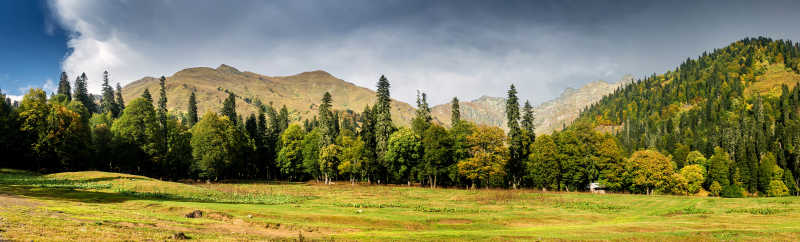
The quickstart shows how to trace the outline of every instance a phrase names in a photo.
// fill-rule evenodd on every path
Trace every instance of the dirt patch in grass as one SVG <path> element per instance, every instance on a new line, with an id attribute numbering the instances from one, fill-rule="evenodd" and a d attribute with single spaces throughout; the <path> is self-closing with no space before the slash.
<path id="1" fill-rule="evenodd" d="M 306 237 L 318 237 L 326 235 L 319 230 L 305 230 L 301 227 L 296 227 L 292 225 L 274 225 L 267 228 L 267 226 L 247 222 L 241 219 L 232 219 L 232 220 L 221 223 L 206 224 L 202 227 L 208 228 L 211 231 L 227 234 L 241 234 L 256 235 L 264 237 L 281 238 L 286 238 L 297 237 L 301 234 Z"/>
<path id="2" fill-rule="evenodd" d="M 10 195 L 0 194 L 0 207 L 22 206 L 23 207 L 37 207 L 41 205 L 42 204 L 31 200 L 15 196 Z"/>
<path id="3" fill-rule="evenodd" d="M 467 219 L 442 219 L 437 222 L 437 223 L 441 225 L 461 225 L 468 224 L 472 223 L 472 221 Z"/>

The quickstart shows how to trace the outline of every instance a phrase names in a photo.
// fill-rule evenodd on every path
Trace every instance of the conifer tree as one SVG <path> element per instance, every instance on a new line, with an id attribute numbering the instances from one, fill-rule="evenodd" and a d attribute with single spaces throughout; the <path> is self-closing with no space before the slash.
<path id="1" fill-rule="evenodd" d="M 223 101 L 223 107 L 221 111 L 221 115 L 228 117 L 228 118 L 233 124 L 237 124 L 238 119 L 236 111 L 235 96 L 233 93 L 229 93 L 229 95 L 227 99 Z"/>
<path id="2" fill-rule="evenodd" d="M 531 144 L 535 141 L 535 129 L 534 120 L 535 120 L 533 107 L 531 105 L 529 101 L 526 101 L 523 108 L 523 113 L 521 123 L 522 128 L 526 133 L 528 137 Z"/>
<path id="3" fill-rule="evenodd" d="M 168 144 L 167 108 L 167 97 L 165 83 L 166 80 L 164 76 L 162 76 L 159 81 L 160 89 L 160 94 L 157 111 L 157 118 L 159 122 L 162 138 L 161 136 L 162 142 L 162 155 L 166 156 Z"/>
<path id="4" fill-rule="evenodd" d="M 188 109 L 188 119 L 189 125 L 190 127 L 197 123 L 198 121 L 198 114 L 196 98 L 195 92 L 192 92 L 190 96 L 187 111 Z"/>
<path id="5" fill-rule="evenodd" d="M 88 93 L 87 84 L 87 78 L 85 73 L 82 73 L 76 80 L 76 84 L 74 94 L 74 99 L 80 102 L 88 109 L 90 113 L 96 113 L 98 112 L 96 104 L 94 102 L 94 98 Z"/>
<path id="6" fill-rule="evenodd" d="M 418 92 L 417 95 L 417 109 L 416 116 L 412 122 L 412 128 L 414 132 L 418 135 L 422 136 L 425 130 L 430 127 L 432 118 L 430 113 L 430 109 L 427 102 L 426 98 L 426 94 Z"/>
<path id="7" fill-rule="evenodd" d="M 451 126 L 454 127 L 459 124 L 461 120 L 460 107 L 459 101 L 457 97 L 454 97 L 452 101 L 451 112 Z"/>
<path id="8" fill-rule="evenodd" d="M 153 99 L 151 93 L 150 95 L 149 89 L 146 88 L 143 93 L 142 96 L 146 101 L 152 105 L 153 105 Z"/>
<path id="9" fill-rule="evenodd" d="M 125 108 L 124 100 L 123 100 L 121 87 L 119 83 L 119 81 L 116 85 L 115 99 L 115 103 L 117 107 L 118 113 L 120 116 Z"/>
<path id="10" fill-rule="evenodd" d="M 379 79 L 377 86 L 377 102 L 374 108 L 375 109 L 374 114 L 376 122 L 375 125 L 376 149 L 376 155 L 382 166 L 381 169 L 387 169 L 389 164 L 386 163 L 383 158 L 388 148 L 389 138 L 394 131 L 394 127 L 392 122 L 391 115 L 390 82 L 382 75 Z M 385 181 L 388 181 L 388 171 L 382 171 L 383 175 L 385 175 Z"/>
<path id="11" fill-rule="evenodd" d="M 108 72 L 104 70 L 103 77 L 102 91 L 101 104 L 101 113 L 111 113 L 112 117 L 117 117 L 119 114 L 119 110 L 117 110 L 118 107 L 115 101 L 114 90 L 109 84 Z"/>
<path id="12" fill-rule="evenodd" d="M 522 176 L 524 176 L 524 169 L 522 160 L 524 155 L 524 147 L 522 139 L 522 133 L 519 124 L 520 115 L 519 108 L 519 104 L 516 87 L 512 84 L 509 89 L 506 104 L 507 125 L 509 130 L 508 134 L 509 148 L 509 159 L 506 165 L 506 173 L 511 186 L 515 189 L 520 184 Z"/>
<path id="13" fill-rule="evenodd" d="M 366 161 L 362 168 L 365 171 L 368 182 L 374 182 L 371 178 L 375 175 L 374 173 L 377 166 L 376 143 L 375 128 L 376 122 L 374 113 L 372 108 L 368 105 L 367 105 L 362 113 L 361 118 L 362 127 L 360 131 L 360 135 L 361 139 L 364 144 L 364 150 L 363 150 Z"/>
<path id="14" fill-rule="evenodd" d="M 279 119 L 280 131 L 282 132 L 287 129 L 290 123 L 289 118 L 289 113 L 287 107 L 284 105 L 283 105 L 279 113 Z"/>
<path id="15" fill-rule="evenodd" d="M 319 111 L 318 115 L 321 123 L 320 127 L 321 135 L 321 140 L 320 144 L 322 148 L 323 147 L 333 144 L 336 137 L 335 123 L 334 117 L 331 111 L 331 106 L 332 98 L 329 92 L 325 92 L 322 99 L 319 107 Z"/>
<path id="16" fill-rule="evenodd" d="M 66 97 L 68 101 L 71 101 L 72 97 L 71 92 L 71 86 L 66 73 L 62 71 L 60 78 L 59 84 L 57 92 L 58 94 L 62 94 Z"/>

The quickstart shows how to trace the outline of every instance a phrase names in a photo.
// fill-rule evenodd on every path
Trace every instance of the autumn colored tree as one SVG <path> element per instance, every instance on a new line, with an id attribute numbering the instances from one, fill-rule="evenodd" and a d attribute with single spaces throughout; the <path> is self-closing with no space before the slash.
<path id="1" fill-rule="evenodd" d="M 324 183 L 326 184 L 330 184 L 332 179 L 334 179 L 337 173 L 337 169 L 340 163 L 341 147 L 335 144 L 331 144 L 321 148 L 319 154 L 319 169 L 322 174 Z"/>
<path id="2" fill-rule="evenodd" d="M 357 177 L 367 177 L 367 171 L 365 165 L 367 162 L 367 158 L 364 151 L 364 142 L 353 135 L 343 131 L 336 143 L 341 146 L 341 151 L 338 158 L 340 162 L 337 168 L 338 168 L 339 174 L 343 176 L 348 177 L 351 183 L 355 183 Z"/>
<path id="3" fill-rule="evenodd" d="M 664 188 L 669 182 L 674 170 L 671 159 L 654 150 L 641 150 L 633 153 L 626 163 L 626 168 L 629 173 L 632 184 L 631 186 L 632 190 L 644 192 L 649 195 L 653 193 L 656 189 Z"/>
<path id="4" fill-rule="evenodd" d="M 506 136 L 501 128 L 479 125 L 467 139 L 471 147 L 470 153 L 471 157 L 458 162 L 458 170 L 460 174 L 464 176 L 472 182 L 472 188 L 476 188 L 476 184 L 481 184 L 487 188 L 493 184 L 498 184 L 506 174 L 505 167 L 508 157 L 508 149 L 505 145 Z"/>

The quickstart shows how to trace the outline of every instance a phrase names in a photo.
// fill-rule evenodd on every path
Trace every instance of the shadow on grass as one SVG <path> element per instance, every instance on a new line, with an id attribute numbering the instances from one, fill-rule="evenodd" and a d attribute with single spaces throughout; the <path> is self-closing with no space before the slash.
<path id="1" fill-rule="evenodd" d="M 17 195 L 52 200 L 71 201 L 89 203 L 118 203 L 131 200 L 168 201 L 228 204 L 253 204 L 272 205 L 294 203 L 314 198 L 310 197 L 296 197 L 284 195 L 275 196 L 224 194 L 220 197 L 216 197 L 210 193 L 187 196 L 160 192 L 143 192 L 119 189 L 114 192 L 98 191 L 91 190 L 111 189 L 113 184 L 96 184 L 98 182 L 132 178 L 125 176 L 120 176 L 85 179 L 58 179 L 48 178 L 37 173 L 2 169 L 0 173 L 0 194 Z"/>

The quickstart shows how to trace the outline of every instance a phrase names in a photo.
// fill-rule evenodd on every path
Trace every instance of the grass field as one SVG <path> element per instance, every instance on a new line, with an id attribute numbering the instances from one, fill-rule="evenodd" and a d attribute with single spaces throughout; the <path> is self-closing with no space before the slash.
<path id="1" fill-rule="evenodd" d="M 800 199 L 794 197 L 729 199 L 702 197 L 658 196 L 614 194 L 596 195 L 584 193 L 545 193 L 527 190 L 482 190 L 434 189 L 400 186 L 332 185 L 268 183 L 186 184 L 161 181 L 138 176 L 94 171 L 40 175 L 12 170 L 0 170 L 0 240 L 39 241 L 62 240 L 170 240 L 180 233 L 193 240 L 268 240 L 272 239 L 359 240 L 596 240 L 800 240 Z M 185 216 L 197 210 L 202 211 L 202 216 L 190 219 Z"/>

